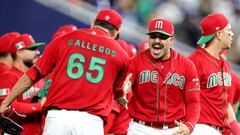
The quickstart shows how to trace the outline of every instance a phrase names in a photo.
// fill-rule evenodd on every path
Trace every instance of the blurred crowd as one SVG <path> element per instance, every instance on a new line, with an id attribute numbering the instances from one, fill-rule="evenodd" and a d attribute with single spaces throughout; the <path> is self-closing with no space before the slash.
<path id="1" fill-rule="evenodd" d="M 192 47 L 196 47 L 196 42 L 200 37 L 201 31 L 200 33 L 199 23 L 202 18 L 208 14 L 216 12 L 222 13 L 227 16 L 230 20 L 234 34 L 234 41 L 233 46 L 228 55 L 229 60 L 235 63 L 240 64 L 240 46 L 237 44 L 240 44 L 240 32 L 238 31 L 240 28 L 240 0 L 180 0 L 69 0 L 69 1 L 78 3 L 82 1 L 85 1 L 97 7 L 99 6 L 99 3 L 105 3 L 104 7 L 109 7 L 118 10 L 126 21 L 127 20 L 134 22 L 139 25 L 143 27 L 147 27 L 150 19 L 159 17 L 171 20 L 174 24 L 176 28 L 175 32 L 177 40 L 182 42 Z"/>

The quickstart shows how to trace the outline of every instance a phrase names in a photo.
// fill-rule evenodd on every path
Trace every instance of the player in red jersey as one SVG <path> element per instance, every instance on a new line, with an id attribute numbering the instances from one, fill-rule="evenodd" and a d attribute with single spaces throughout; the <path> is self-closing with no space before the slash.
<path id="1" fill-rule="evenodd" d="M 20 36 L 21 35 L 17 32 L 10 32 L 5 34 L 0 37 L 0 75 L 4 73 L 4 72 L 9 70 L 12 66 L 13 62 L 11 55 L 11 53 L 14 53 L 14 49 L 13 51 L 10 47 L 10 43 L 16 38 Z"/>
<path id="2" fill-rule="evenodd" d="M 45 45 L 45 43 L 35 43 L 35 42 L 31 35 L 27 34 L 22 34 L 22 35 L 18 37 L 11 42 L 11 46 L 12 50 L 16 49 L 15 50 L 16 53 L 12 54 L 14 63 L 12 69 L 8 72 L 4 73 L 1 77 L 5 78 L 0 80 L 0 88 L 12 89 L 14 85 L 17 81 L 24 73 L 24 72 L 28 70 L 39 57 L 40 53 L 37 49 L 40 46 Z M 38 93 L 38 91 L 42 89 L 44 85 L 44 81 L 39 81 L 39 82 L 35 84 L 24 93 L 19 96 L 15 102 L 11 105 L 17 112 L 21 113 L 26 114 L 27 117 L 22 120 L 21 124 L 25 130 L 20 134 L 25 135 L 38 135 L 40 130 L 40 123 L 42 104 L 45 101 L 40 102 L 36 101 L 33 100 L 37 99 L 33 97 Z M 2 101 L 6 96 L 1 98 L 1 102 Z"/>
<path id="3" fill-rule="evenodd" d="M 4 111 L 7 106 L 21 93 L 24 92 L 26 87 L 30 87 L 35 82 L 52 72 L 53 74 L 53 78 L 52 83 L 48 91 L 47 98 L 44 107 L 47 111 L 46 123 L 45 125 L 43 134 L 52 134 L 63 135 L 67 134 L 78 135 L 88 134 L 103 135 L 103 121 L 110 112 L 113 101 L 114 90 L 121 95 L 121 91 L 115 88 L 115 83 L 126 66 L 127 60 L 127 55 L 122 48 L 118 45 L 114 38 L 118 35 L 122 21 L 120 14 L 113 10 L 107 9 L 105 10 L 100 10 L 95 20 L 93 28 L 86 28 L 80 29 L 60 37 L 52 41 L 45 50 L 42 56 L 36 63 L 17 83 L 14 88 L 12 93 L 5 99 L 0 108 L 0 112 Z"/>
<path id="4" fill-rule="evenodd" d="M 174 41 L 174 27 L 170 21 L 163 19 L 155 19 L 150 21 L 149 30 L 149 49 L 141 52 L 130 60 L 127 73 L 128 75 L 124 83 L 125 94 L 131 86 L 133 94 L 128 104 L 129 112 L 133 120 L 130 124 L 128 131 L 128 135 L 134 135 L 138 134 L 145 135 L 161 134 L 168 135 L 176 134 L 187 135 L 194 129 L 194 126 L 199 117 L 200 106 L 199 95 L 200 94 L 199 83 L 195 66 L 191 61 L 171 48 Z M 118 101 L 123 104 L 122 100 Z"/>
<path id="5" fill-rule="evenodd" d="M 74 31 L 78 29 L 77 26 L 76 26 L 72 24 L 66 24 L 68 25 L 64 25 L 58 28 L 56 32 L 55 32 L 51 38 L 52 40 L 58 37 L 68 33 Z"/>
<path id="6" fill-rule="evenodd" d="M 5 34 L 0 37 L 0 78 L 3 79 L 3 76 L 1 75 L 5 74 L 5 72 L 9 71 L 13 64 L 13 60 L 11 54 L 12 52 L 13 54 L 15 50 L 11 50 L 10 45 L 12 41 L 13 40 L 21 35 L 17 32 L 10 32 Z M 9 94 L 10 93 L 10 89 L 8 88 L 0 88 L 0 99 L 1 99 Z M 1 128 L 0 130 L 0 135 L 1 133 Z M 1 100 L 0 101 L 1 103 Z"/>
<path id="7" fill-rule="evenodd" d="M 231 76 L 230 67 L 226 61 L 221 57 L 220 53 L 224 50 L 231 48 L 232 39 L 234 34 L 231 29 L 231 26 L 227 18 L 222 14 L 215 13 L 207 16 L 200 22 L 201 27 L 202 31 L 202 38 L 198 42 L 199 45 L 195 52 L 193 52 L 189 58 L 193 61 L 197 68 L 198 74 L 200 81 L 201 92 L 200 96 L 201 106 L 200 117 L 198 123 L 195 128 L 193 135 L 207 134 L 208 135 L 217 135 L 221 134 L 224 127 L 230 125 L 230 126 L 235 134 L 239 134 L 240 133 L 238 124 L 237 124 L 235 116 L 231 106 L 228 100 L 227 92 L 231 86 Z"/>
<path id="8" fill-rule="evenodd" d="M 0 37 L 0 78 L 4 78 L 3 77 L 2 75 L 7 71 L 9 71 L 13 64 L 13 60 L 11 54 L 12 52 L 13 54 L 15 50 L 14 50 L 10 47 L 11 41 L 20 36 L 21 35 L 17 32 L 9 32 L 11 33 L 7 33 Z M 10 89 L 5 88 L 1 88 L 0 91 L 0 97 L 4 97 L 10 93 Z"/>
<path id="9" fill-rule="evenodd" d="M 141 42 L 138 47 L 138 52 L 140 52 L 149 48 L 149 44 L 147 39 L 145 39 L 142 41 Z"/>
<path id="10" fill-rule="evenodd" d="M 104 125 L 104 133 L 105 135 L 109 134 L 114 135 L 125 135 L 127 134 L 127 130 L 129 126 L 129 122 L 131 121 L 131 117 L 130 119 L 128 110 L 119 104 L 115 102 L 114 101 L 113 107 L 111 112 L 108 116 L 107 120 L 107 124 Z M 129 58 L 135 55 L 136 54 L 136 50 L 134 46 L 133 45 L 129 45 L 126 41 L 122 39 L 118 39 L 117 41 L 121 47 L 125 50 L 129 57 Z M 130 92 L 128 95 L 128 99 L 130 98 L 131 94 Z"/>

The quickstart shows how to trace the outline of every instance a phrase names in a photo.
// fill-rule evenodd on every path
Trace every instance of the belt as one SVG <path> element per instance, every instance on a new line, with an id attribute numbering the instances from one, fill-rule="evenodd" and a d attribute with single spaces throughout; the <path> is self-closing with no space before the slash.
<path id="1" fill-rule="evenodd" d="M 164 129 L 172 128 L 176 127 L 176 124 L 174 122 L 166 124 L 165 124 L 158 122 L 148 122 L 144 121 L 134 118 L 133 117 L 133 121 L 138 123 L 144 125 L 155 128 Z"/>
<path id="2" fill-rule="evenodd" d="M 48 110 L 61 110 L 74 111 L 83 111 L 85 110 L 80 110 L 68 109 L 63 109 L 55 107 L 49 107 Z"/>
<path id="3" fill-rule="evenodd" d="M 218 131 L 222 133 L 224 128 L 222 127 L 217 126 L 209 124 L 208 125 L 214 128 Z"/>

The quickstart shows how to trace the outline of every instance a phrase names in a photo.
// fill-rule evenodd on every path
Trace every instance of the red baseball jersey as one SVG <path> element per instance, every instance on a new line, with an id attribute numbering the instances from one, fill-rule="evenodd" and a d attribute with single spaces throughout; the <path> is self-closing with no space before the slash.
<path id="1" fill-rule="evenodd" d="M 240 102 L 240 81 L 238 76 L 237 73 L 233 72 L 231 72 L 232 81 L 232 85 L 228 91 L 228 98 L 231 105 L 232 103 L 232 105 L 238 102 L 239 100 Z"/>
<path id="2" fill-rule="evenodd" d="M 4 73 L 5 75 L 7 71 L 8 72 L 10 69 L 10 67 L 3 63 L 0 63 L 0 81 L 1 83 L 3 79 L 4 81 Z M 3 99 L 10 93 L 10 89 L 9 88 L 1 87 L 0 90 L 0 102 L 1 100 L 2 99 Z"/>
<path id="3" fill-rule="evenodd" d="M 124 50 L 125 50 L 129 57 L 131 57 L 135 55 L 136 54 L 136 50 L 134 46 L 129 44 L 124 40 L 122 39 L 121 39 L 117 40 L 117 41 Z"/>
<path id="4" fill-rule="evenodd" d="M 10 70 L 10 67 L 7 65 L 3 63 L 0 63 L 0 75 L 9 70 Z"/>
<path id="5" fill-rule="evenodd" d="M 171 56 L 168 60 L 162 61 L 155 60 L 151 55 L 149 49 L 141 52 L 131 59 L 129 65 L 128 70 L 128 74 L 133 73 L 131 78 L 132 86 L 132 97 L 129 102 L 129 112 L 132 117 L 145 121 L 151 122 L 170 123 L 174 121 L 180 119 L 185 118 L 185 122 L 190 122 L 194 126 L 198 119 L 199 109 L 199 102 L 198 100 L 194 109 L 189 106 L 188 98 L 191 97 L 188 93 L 195 92 L 199 95 L 199 83 L 195 66 L 192 62 L 182 55 L 178 53 L 171 49 Z"/>
<path id="6" fill-rule="evenodd" d="M 26 74 L 33 80 L 37 80 L 45 76 L 51 72 L 53 73 L 52 82 L 47 95 L 47 100 L 44 105 L 46 109 L 53 107 L 71 110 L 82 110 L 92 114 L 104 117 L 110 113 L 113 100 L 113 91 L 115 83 L 121 74 L 121 72 L 126 66 L 128 58 L 127 54 L 124 51 L 113 38 L 109 37 L 107 33 L 99 29 L 94 28 L 92 29 L 80 29 L 65 35 L 52 41 L 45 50 L 42 56 L 31 69 Z"/>
<path id="7" fill-rule="evenodd" d="M 39 82 L 35 84 L 28 90 L 17 98 L 18 99 L 11 104 L 11 105 L 18 113 L 22 114 L 26 114 L 27 117 L 26 118 L 22 120 L 21 125 L 23 126 L 24 130 L 21 134 L 22 135 L 28 134 L 37 135 L 39 134 L 40 130 L 41 112 L 42 110 L 41 104 L 36 101 L 33 102 L 34 99 L 33 99 L 37 94 L 43 87 L 44 86 L 44 82 L 45 81 L 41 80 Z M 8 89 L 12 89 L 12 88 L 20 77 L 23 75 L 23 72 L 16 68 L 17 67 L 12 67 L 12 69 L 8 72 L 1 76 L 5 78 L 0 81 L 0 89 L 3 88 Z M 3 97 L 1 99 L 2 102 L 7 95 Z"/>
<path id="8" fill-rule="evenodd" d="M 225 127 L 223 126 L 227 124 L 227 113 L 228 99 L 227 92 L 231 86 L 231 75 L 228 63 L 221 57 L 218 59 L 209 54 L 207 51 L 200 47 L 198 47 L 195 52 L 192 53 L 189 57 L 194 63 L 196 66 L 200 82 L 201 93 L 200 96 L 201 106 L 200 117 L 198 123 L 202 123 L 216 125 L 214 126 Z"/>

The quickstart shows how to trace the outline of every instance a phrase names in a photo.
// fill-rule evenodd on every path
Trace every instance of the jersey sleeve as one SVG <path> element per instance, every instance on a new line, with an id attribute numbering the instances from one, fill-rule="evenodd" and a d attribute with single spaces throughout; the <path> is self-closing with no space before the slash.
<path id="1" fill-rule="evenodd" d="M 12 106 L 18 113 L 23 114 L 27 114 L 25 115 L 31 114 L 37 112 L 41 112 L 42 110 L 42 105 L 39 103 L 26 103 L 15 101 L 11 104 L 11 108 Z"/>
<path id="2" fill-rule="evenodd" d="M 190 61 L 189 60 L 188 67 L 185 69 L 188 69 L 186 73 L 186 77 L 185 88 L 184 100 L 186 107 L 186 113 L 185 122 L 184 122 L 186 125 L 190 130 L 192 132 L 199 118 L 200 112 L 200 87 L 199 80 L 198 78 L 196 69 L 194 64 Z"/>
<path id="3" fill-rule="evenodd" d="M 235 77 L 237 78 L 233 78 L 236 80 L 231 80 L 236 82 L 234 83 L 236 83 L 234 88 L 235 90 L 235 94 L 233 100 L 233 104 L 238 103 L 236 102 L 240 101 L 240 82 L 239 78 L 237 74 L 235 74 Z"/>
<path id="4" fill-rule="evenodd" d="M 47 46 L 44 51 L 42 56 L 39 59 L 26 73 L 27 76 L 32 80 L 36 82 L 37 81 L 41 78 L 42 78 L 51 72 L 55 66 L 58 54 L 59 54 L 59 48 L 57 44 L 60 42 L 61 38 L 55 40 L 49 44 Z"/>
<path id="5" fill-rule="evenodd" d="M 0 86 L 0 100 L 4 100 L 7 96 L 9 93 L 10 95 L 11 90 L 17 81 L 18 80 L 15 74 L 10 72 L 8 73 L 7 73 L 1 76 L 1 77 L 5 79 L 1 79 Z"/>
<path id="6" fill-rule="evenodd" d="M 200 84 L 196 68 L 194 64 L 190 61 L 186 64 L 188 66 L 184 69 L 188 69 L 189 70 L 185 70 L 186 74 L 185 90 L 185 91 L 196 90 L 200 90 Z"/>

